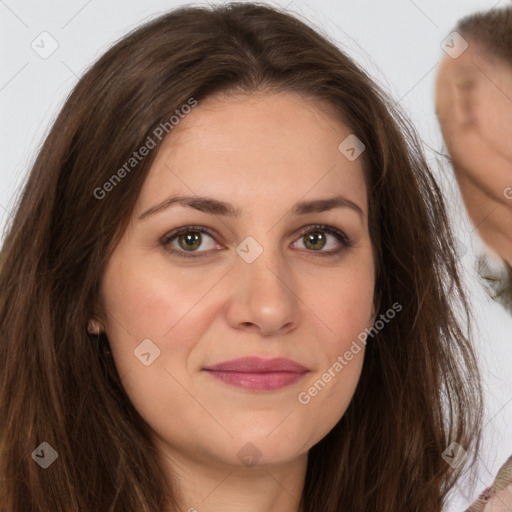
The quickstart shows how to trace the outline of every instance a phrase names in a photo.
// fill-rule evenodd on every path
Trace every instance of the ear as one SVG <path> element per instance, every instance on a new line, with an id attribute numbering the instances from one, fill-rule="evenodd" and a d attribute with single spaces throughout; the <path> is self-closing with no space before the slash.
<path id="1" fill-rule="evenodd" d="M 87 327 L 88 332 L 97 335 L 105 331 L 105 311 L 101 295 L 94 303 L 91 309 L 87 312 L 88 316 Z"/>
<path id="2" fill-rule="evenodd" d="M 475 124 L 474 110 L 475 106 L 474 100 L 478 76 L 476 67 L 466 53 L 456 60 L 446 56 L 442 59 L 438 71 L 435 94 L 436 113 L 444 133 L 448 135 L 463 128 L 469 127 Z"/>
<path id="3" fill-rule="evenodd" d="M 453 110 L 455 118 L 454 120 L 460 128 L 467 128 L 472 126 L 476 126 L 475 105 L 476 79 L 475 75 L 466 69 L 462 69 L 454 81 L 453 94 L 454 110 Z"/>

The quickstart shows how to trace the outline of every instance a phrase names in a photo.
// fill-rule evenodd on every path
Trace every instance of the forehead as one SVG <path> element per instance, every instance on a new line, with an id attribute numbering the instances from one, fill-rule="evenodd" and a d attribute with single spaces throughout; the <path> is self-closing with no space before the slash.
<path id="1" fill-rule="evenodd" d="M 483 78 L 486 71 L 497 70 L 507 70 L 512 74 L 512 66 L 481 43 L 473 39 L 467 38 L 468 47 L 459 57 L 453 58 L 446 54 L 442 57 L 439 68 L 438 73 L 448 76 L 458 77 L 463 76 L 474 79 Z"/>
<path id="2" fill-rule="evenodd" d="M 351 195 L 366 209 L 366 188 L 361 157 L 351 162 L 338 147 L 351 133 L 351 129 L 335 117 L 334 111 L 326 103 L 306 98 L 294 93 L 273 93 L 230 96 L 215 96 L 200 102 L 197 107 L 180 122 L 164 141 L 145 182 L 140 198 L 145 207 L 148 202 L 169 193 L 181 192 L 235 199 L 248 205 L 253 204 L 257 197 L 260 204 L 262 197 L 273 198 L 282 202 L 294 202 L 308 194 L 326 194 L 340 192 Z"/>

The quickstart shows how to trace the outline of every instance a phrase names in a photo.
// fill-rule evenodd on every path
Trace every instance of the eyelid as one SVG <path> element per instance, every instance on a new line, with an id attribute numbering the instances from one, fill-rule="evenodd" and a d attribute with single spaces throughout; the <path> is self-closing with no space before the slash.
<path id="1" fill-rule="evenodd" d="M 340 229 L 330 225 L 320 224 L 314 224 L 303 227 L 300 231 L 294 244 L 298 242 L 306 233 L 318 231 L 322 231 L 327 233 L 334 237 L 340 245 L 338 248 L 329 250 L 328 251 L 322 250 L 317 251 L 304 249 L 300 250 L 307 256 L 316 257 L 331 257 L 338 256 L 346 250 L 354 246 L 354 241 L 347 236 L 345 232 Z"/>
<path id="2" fill-rule="evenodd" d="M 187 233 L 193 231 L 197 231 L 202 234 L 206 234 L 215 240 L 215 235 L 213 231 L 208 228 L 204 226 L 191 225 L 187 225 L 173 230 L 164 235 L 160 240 L 160 244 L 169 252 L 173 255 L 176 254 L 180 257 L 190 257 L 192 258 L 201 257 L 202 253 L 207 253 L 211 251 L 199 251 L 189 252 L 182 250 L 172 249 L 167 247 L 173 239 L 177 238 L 180 234 Z"/>
<path id="3" fill-rule="evenodd" d="M 320 251 L 304 250 L 308 255 L 315 256 L 333 256 L 337 255 L 345 249 L 352 247 L 354 243 L 343 231 L 333 226 L 321 224 L 313 224 L 303 227 L 298 233 L 297 238 L 294 243 L 308 232 L 323 231 L 335 237 L 342 246 L 337 249 L 328 251 L 318 250 Z M 199 258 L 209 254 L 213 250 L 201 251 L 187 251 L 174 249 L 170 249 L 167 245 L 181 234 L 196 231 L 202 234 L 206 234 L 215 240 L 216 236 L 212 230 L 204 226 L 188 225 L 172 230 L 160 239 L 160 244 L 170 253 L 179 257 L 190 258 Z"/>

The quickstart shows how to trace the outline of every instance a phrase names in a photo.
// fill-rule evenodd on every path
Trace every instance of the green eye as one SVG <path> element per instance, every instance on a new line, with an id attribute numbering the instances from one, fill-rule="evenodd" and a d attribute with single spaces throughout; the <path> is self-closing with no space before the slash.
<path id="1" fill-rule="evenodd" d="M 305 246 L 309 249 L 316 250 L 321 250 L 326 244 L 326 238 L 325 234 L 320 231 L 313 231 L 303 236 Z"/>
<path id="2" fill-rule="evenodd" d="M 185 227 L 179 228 L 168 234 L 162 239 L 161 244 L 165 246 L 172 254 L 185 257 L 196 257 L 202 254 L 193 254 L 207 252 L 215 247 L 215 242 L 214 238 L 205 227 L 186 226 Z M 206 244 L 207 246 L 201 250 L 196 250 L 200 247 Z M 205 234 L 209 241 L 204 239 Z"/>
<path id="3" fill-rule="evenodd" d="M 315 226 L 310 226 L 304 231 L 303 231 L 300 239 L 304 245 L 305 248 L 311 250 L 308 252 L 318 252 L 318 255 L 327 256 L 336 255 L 345 249 L 353 246 L 353 242 L 341 231 L 334 227 L 323 225 L 313 225 Z M 334 248 L 329 241 L 329 236 L 335 239 Z M 322 250 L 327 247 L 328 250 Z M 339 248 L 335 248 L 337 244 Z"/>
<path id="4" fill-rule="evenodd" d="M 195 250 L 200 246 L 202 241 L 200 232 L 192 232 L 192 231 L 185 234 L 179 235 L 177 239 L 179 246 L 185 250 Z"/>
<path id="5" fill-rule="evenodd" d="M 216 242 L 214 236 L 208 228 L 200 226 L 184 226 L 173 231 L 164 236 L 160 242 L 170 253 L 179 257 L 201 257 L 215 249 Z M 352 247 L 353 243 L 343 232 L 338 229 L 331 226 L 319 225 L 309 226 L 303 230 L 299 238 L 294 244 L 302 242 L 303 246 L 298 248 L 305 249 L 309 252 L 319 256 L 333 256 L 338 254 L 347 248 Z M 198 250 L 201 246 L 202 250 Z"/>

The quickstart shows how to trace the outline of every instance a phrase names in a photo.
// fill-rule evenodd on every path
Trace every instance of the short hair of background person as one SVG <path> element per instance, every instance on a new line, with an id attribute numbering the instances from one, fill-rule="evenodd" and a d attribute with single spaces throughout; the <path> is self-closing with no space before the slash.
<path id="1" fill-rule="evenodd" d="M 124 230 L 157 151 L 151 153 L 101 201 L 92 194 L 97 185 L 106 182 L 161 123 L 166 122 L 177 108 L 193 96 L 198 102 L 215 94 L 293 91 L 310 101 L 323 100 L 366 146 L 362 157 L 368 185 L 369 221 L 376 258 L 375 302 L 378 316 L 396 301 L 404 308 L 375 338 L 368 341 L 362 374 L 351 404 L 341 420 L 310 452 L 302 504 L 307 511 L 339 512 L 343 510 L 392 512 L 408 510 L 438 512 L 464 466 L 453 468 L 440 456 L 450 442 L 456 442 L 471 452 L 477 449 L 481 418 L 481 390 L 475 357 L 463 321 L 470 323 L 453 240 L 442 195 L 428 167 L 415 132 L 386 95 L 343 51 L 297 18 L 269 7 L 247 3 L 204 8 L 185 7 L 169 12 L 136 29 L 108 50 L 81 78 L 67 100 L 40 151 L 18 203 L 0 255 L 0 359 L 3 365 L 0 387 L 0 500 L 7 512 L 71 510 L 156 511 L 173 504 L 174 489 L 165 481 L 145 423 L 128 399 L 112 361 L 94 337 L 87 333 L 87 321 L 98 309 L 98 294 L 104 265 Z M 42 472 L 29 455 L 43 441 L 58 441 L 60 462 Z"/>
<path id="2" fill-rule="evenodd" d="M 484 12 L 480 12 L 469 15 L 461 19 L 457 24 L 456 29 L 460 34 L 477 42 L 483 45 L 490 53 L 494 54 L 510 64 L 512 64 L 512 33 L 510 29 L 512 25 L 512 5 L 499 8 L 494 8 Z"/>

